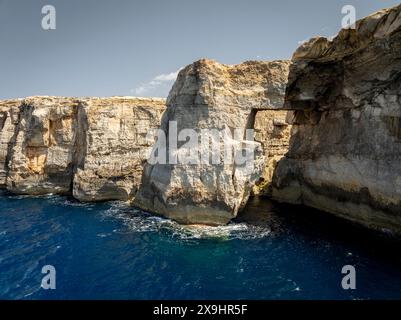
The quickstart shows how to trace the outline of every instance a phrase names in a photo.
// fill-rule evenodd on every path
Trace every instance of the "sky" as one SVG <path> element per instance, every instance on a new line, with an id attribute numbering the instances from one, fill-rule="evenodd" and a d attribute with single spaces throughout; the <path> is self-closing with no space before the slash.
<path id="1" fill-rule="evenodd" d="M 4 0 L 0 0 L 0 99 L 23 97 L 35 95 L 79 96 L 141 96 L 166 97 L 180 69 L 201 58 L 213 59 L 226 64 L 237 64 L 247 60 L 265 60 L 288 59 L 302 42 L 316 35 L 333 36 L 340 30 L 343 16 L 341 8 L 348 4 L 355 6 L 358 19 L 383 8 L 396 6 L 401 0 L 191 0 Z M 46 5 L 53 5 L 56 10 L 56 30 L 46 30 L 42 29 L 42 8 Z"/>

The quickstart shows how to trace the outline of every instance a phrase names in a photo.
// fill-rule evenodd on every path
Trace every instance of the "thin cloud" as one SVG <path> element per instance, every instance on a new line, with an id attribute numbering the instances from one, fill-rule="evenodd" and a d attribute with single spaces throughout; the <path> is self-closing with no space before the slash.
<path id="1" fill-rule="evenodd" d="M 298 45 L 301 45 L 309 41 L 311 39 L 303 39 L 305 40 L 298 41 Z"/>
<path id="2" fill-rule="evenodd" d="M 131 90 L 131 92 L 135 93 L 137 95 L 145 95 L 159 90 L 160 89 L 166 89 L 167 86 L 170 87 L 177 77 L 179 72 L 182 68 L 181 68 L 176 71 L 170 73 L 157 75 L 153 79 L 146 83 L 142 84 L 136 88 Z"/>
<path id="3" fill-rule="evenodd" d="M 179 72 L 182 68 L 180 68 L 180 69 L 174 72 L 172 72 L 168 74 L 163 74 L 159 75 L 154 78 L 154 81 L 175 81 L 177 77 Z"/>

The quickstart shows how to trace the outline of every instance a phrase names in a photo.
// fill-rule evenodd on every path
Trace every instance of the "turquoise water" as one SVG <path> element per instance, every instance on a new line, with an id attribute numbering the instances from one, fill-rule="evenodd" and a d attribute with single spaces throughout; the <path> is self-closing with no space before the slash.
<path id="1" fill-rule="evenodd" d="M 228 226 L 214 228 L 184 227 L 168 220 L 155 217 L 117 202 L 94 204 L 81 204 L 69 198 L 53 196 L 34 198 L 8 195 L 3 193 L 0 197 L 0 298 L 7 299 L 363 299 L 386 299 L 401 298 L 401 256 L 398 243 L 388 241 L 324 214 L 297 207 L 283 207 L 261 199 L 253 199 L 238 221 Z M 348 264 L 355 265 L 357 274 L 357 290 L 347 291 L 341 288 L 341 267 Z M 44 265 L 53 265 L 56 269 L 56 290 L 45 290 L 40 288 L 42 276 L 41 269 Z"/>

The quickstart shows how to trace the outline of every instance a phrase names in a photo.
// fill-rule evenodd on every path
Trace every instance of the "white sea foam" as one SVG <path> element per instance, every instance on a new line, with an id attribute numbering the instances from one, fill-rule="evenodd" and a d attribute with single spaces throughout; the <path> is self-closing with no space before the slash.
<path id="1" fill-rule="evenodd" d="M 172 220 L 152 215 L 137 209 L 128 206 L 124 203 L 120 202 L 113 202 L 110 208 L 103 213 L 103 218 L 116 218 L 122 220 L 130 232 L 164 232 L 174 239 L 187 240 L 210 239 L 224 240 L 243 239 L 255 239 L 267 237 L 271 234 L 271 229 L 266 226 L 257 226 L 248 224 L 244 222 L 240 223 L 233 223 L 223 226 L 181 225 Z"/>
<path id="2" fill-rule="evenodd" d="M 131 207 L 127 203 L 119 201 L 108 202 L 108 208 L 102 212 L 102 219 L 118 219 L 123 221 L 124 226 L 123 230 L 116 230 L 116 232 L 146 232 L 161 232 L 173 239 L 184 240 L 216 239 L 220 241 L 238 239 L 255 239 L 267 237 L 271 235 L 271 230 L 267 225 L 259 226 L 244 222 L 238 223 L 230 223 L 229 225 L 221 226 L 182 225 L 168 219 L 153 215 L 138 209 Z M 54 195 L 42 195 L 35 198 L 43 198 L 52 203 L 58 205 L 73 207 L 78 207 L 90 211 L 94 210 L 100 204 L 92 203 L 85 203 L 77 201 L 73 199 Z M 11 196 L 19 199 L 28 198 L 32 198 L 32 196 Z M 106 237 L 110 234 L 98 234 L 99 237 Z"/>

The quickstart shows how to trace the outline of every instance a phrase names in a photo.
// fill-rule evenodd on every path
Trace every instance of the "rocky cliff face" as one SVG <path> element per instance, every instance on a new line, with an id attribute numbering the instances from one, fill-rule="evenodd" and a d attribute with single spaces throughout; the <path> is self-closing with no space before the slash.
<path id="1" fill-rule="evenodd" d="M 72 194 L 78 199 L 84 201 L 115 200 L 128 200 L 135 194 L 141 179 L 143 163 L 153 142 L 145 139 L 147 130 L 159 127 L 161 116 L 165 108 L 165 101 L 161 99 L 127 98 L 93 98 L 83 99 L 52 97 L 34 97 L 21 100 L 0 101 L 0 184 L 15 193 L 36 195 L 43 194 Z"/>
<path id="2" fill-rule="evenodd" d="M 343 30 L 331 41 L 324 38 L 316 38 L 301 46 L 294 54 L 287 90 L 285 108 L 295 111 L 289 153 L 279 164 L 274 176 L 273 196 L 277 200 L 294 203 L 303 204 L 327 211 L 377 229 L 401 232 L 401 109 L 401 6 L 392 9 L 380 11 L 358 22 L 355 30 Z"/>
<path id="3" fill-rule="evenodd" d="M 136 205 L 149 211 L 165 215 L 185 223 L 223 224 L 233 218 L 246 202 L 255 184 L 254 193 L 267 195 L 276 162 L 283 156 L 288 145 L 289 126 L 285 122 L 286 112 L 273 110 L 282 107 L 289 62 L 250 62 L 235 66 L 225 66 L 212 61 L 203 60 L 184 69 L 175 85 L 169 98 L 169 107 L 162 121 L 162 116 L 166 108 L 165 100 L 121 97 L 109 98 L 90 98 L 34 97 L 0 102 L 0 187 L 5 187 L 13 193 L 30 195 L 53 194 L 73 195 L 79 201 L 134 200 Z M 177 121 L 177 132 L 184 128 L 200 130 L 205 129 L 218 129 L 221 135 L 239 129 L 239 136 L 230 136 L 233 157 L 244 145 L 255 149 L 254 161 L 250 166 L 233 163 L 205 164 L 148 165 L 142 178 L 142 172 L 155 140 L 149 133 L 159 128 L 168 131 L 169 121 Z M 245 132 L 246 128 L 255 129 L 255 142 L 247 140 Z M 226 152 L 223 148 L 218 151 L 219 158 Z M 204 151 L 201 146 L 198 151 Z"/>
<path id="4" fill-rule="evenodd" d="M 292 126 L 288 123 L 287 118 L 292 118 L 292 112 L 281 110 L 263 110 L 256 113 L 254 126 L 255 134 L 255 141 L 260 142 L 262 146 L 264 159 L 264 168 L 262 173 L 252 190 L 252 195 L 263 196 L 272 196 L 272 180 L 277 164 L 285 155 L 288 152 Z"/>
<path id="5" fill-rule="evenodd" d="M 268 113 L 262 113 L 257 116 L 257 112 L 268 109 L 281 109 L 283 105 L 289 65 L 289 61 L 263 62 L 248 62 L 233 66 L 224 65 L 208 60 L 201 60 L 181 70 L 167 100 L 167 109 L 161 127 L 166 134 L 171 133 L 170 122 L 176 121 L 178 133 L 187 128 L 194 129 L 202 136 L 202 129 L 215 129 L 221 134 L 210 143 L 214 146 L 221 145 L 222 135 L 231 135 L 230 143 L 235 152 L 248 147 L 255 151 L 254 161 L 248 161 L 245 165 L 223 162 L 217 165 L 209 163 L 182 164 L 184 163 L 147 165 L 144 172 L 141 188 L 135 200 L 137 206 L 166 216 L 184 223 L 223 224 L 234 218 L 246 202 L 254 185 L 259 181 L 265 170 L 265 154 L 261 142 L 246 137 L 246 129 L 254 129 L 256 117 L 260 138 L 265 141 L 264 132 L 269 130 L 279 141 L 282 136 L 281 130 L 272 127 L 281 127 L 280 120 L 274 125 L 272 116 L 265 121 L 262 117 Z M 179 152 L 201 154 L 205 152 L 205 146 L 201 145 L 186 149 L 182 145 Z M 224 147 L 216 153 L 221 159 Z M 173 148 L 168 144 L 167 153 Z M 239 133 L 236 137 L 233 133 L 236 129 Z M 270 179 L 269 173 L 265 178 Z"/>
<path id="6" fill-rule="evenodd" d="M 18 123 L 15 127 L 13 140 L 8 153 L 9 158 L 7 180 L 7 188 L 14 193 L 31 194 L 35 195 L 48 193 L 63 194 L 69 194 L 73 173 L 74 158 L 77 141 L 77 118 L 78 100 L 72 99 L 43 97 L 45 98 L 29 98 L 24 100 L 19 108 Z"/>
<path id="7" fill-rule="evenodd" d="M 16 131 L 16 127 L 19 121 L 19 108 L 21 104 L 21 100 L 18 99 L 14 100 L 10 100 L 0 101 L 0 187 L 5 187 L 7 180 L 8 171 L 9 171 L 8 167 L 10 151 L 13 146 L 15 142 L 16 137 L 15 135 Z"/>
<path id="8" fill-rule="evenodd" d="M 84 100 L 80 111 L 81 125 L 81 132 L 85 133 L 79 146 L 77 169 L 74 179 L 73 188 L 73 196 L 82 201 L 95 201 L 115 199 L 120 200 L 132 200 L 136 193 L 140 184 L 144 165 L 154 140 L 147 140 L 147 135 L 150 130 L 159 128 L 162 115 L 165 109 L 165 99 L 115 98 L 93 98 Z"/>
<path id="9" fill-rule="evenodd" d="M 342 30 L 334 40 L 318 37 L 302 45 L 295 53 L 292 61 L 257 62 L 253 61 L 231 66 L 208 60 L 198 61 L 181 70 L 166 102 L 160 99 L 126 98 L 85 98 L 35 97 L 24 99 L 0 101 L 0 185 L 15 193 L 30 194 L 71 194 L 81 201 L 130 200 L 140 208 L 172 218 L 182 223 L 225 224 L 242 209 L 251 193 L 271 196 L 279 201 L 311 206 L 363 224 L 369 227 L 401 234 L 401 37 L 401 6 L 378 12 L 358 22 L 355 30 Z M 147 163 L 148 154 L 159 155 L 165 152 L 165 162 Z M 245 163 L 236 163 L 235 158 L 250 150 L 254 151 Z M 157 140 L 148 133 L 159 128 Z M 247 136 L 247 129 L 255 129 L 255 137 Z M 188 145 L 195 131 L 197 144 Z M 178 140 L 177 147 L 169 138 L 175 135 Z M 209 130 L 205 144 L 200 141 L 205 135 L 205 130 Z"/>

